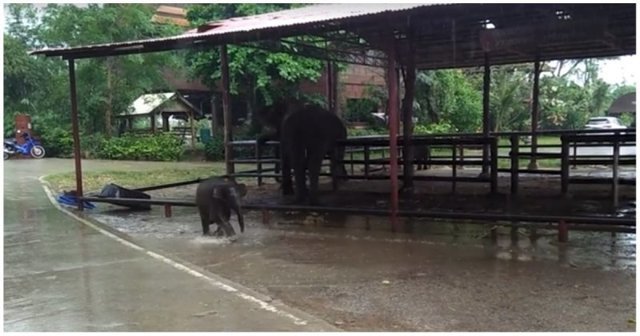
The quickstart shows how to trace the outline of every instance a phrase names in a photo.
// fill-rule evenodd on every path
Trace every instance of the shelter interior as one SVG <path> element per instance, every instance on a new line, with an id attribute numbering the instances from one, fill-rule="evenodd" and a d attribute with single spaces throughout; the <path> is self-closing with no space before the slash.
<path id="1" fill-rule="evenodd" d="M 398 211 L 398 168 L 401 163 L 398 150 L 403 149 L 402 160 L 413 162 L 413 146 L 430 140 L 413 138 L 411 124 L 411 105 L 416 69 L 484 67 L 483 133 L 467 139 L 483 146 L 482 165 L 484 173 L 497 174 L 497 158 L 497 150 L 491 151 L 497 140 L 488 130 L 490 65 L 536 62 L 532 109 L 532 140 L 530 170 L 534 172 L 537 152 L 538 82 L 541 61 L 552 60 L 617 56 L 636 54 L 636 31 L 635 4 L 561 4 L 351 4 L 315 5 L 283 11 L 207 23 L 177 36 L 97 45 L 42 49 L 31 53 L 69 59 L 72 100 L 75 94 L 74 60 L 79 59 L 193 48 L 205 51 L 213 47 L 220 47 L 223 94 L 221 99 L 224 112 L 227 173 L 234 174 L 231 126 L 232 112 L 230 101 L 226 44 L 235 44 L 340 62 L 382 67 L 386 70 L 388 89 L 389 137 L 383 139 L 388 146 L 389 179 L 391 183 L 389 208 L 394 228 Z M 413 184 L 413 164 L 404 164 L 402 177 L 405 187 Z M 450 135 L 437 140 L 454 143 L 463 135 Z M 404 82 L 404 105 L 400 99 L 400 77 Z M 401 115 L 403 119 L 402 138 L 398 136 Z M 618 144 L 617 134 L 606 140 Z M 82 195 L 81 177 L 77 185 Z M 81 174 L 81 168 L 77 162 L 76 169 Z M 329 96 L 329 107 L 334 98 Z"/>

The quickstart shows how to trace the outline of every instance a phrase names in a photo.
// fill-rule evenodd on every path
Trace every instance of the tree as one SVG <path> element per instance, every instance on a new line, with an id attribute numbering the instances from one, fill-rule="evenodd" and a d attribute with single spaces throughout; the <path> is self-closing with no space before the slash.
<path id="1" fill-rule="evenodd" d="M 128 104 L 138 95 L 148 90 L 165 86 L 161 74 L 162 66 L 177 67 L 177 60 L 167 55 L 149 54 L 99 58 L 78 62 L 78 93 L 80 110 L 95 112 L 88 118 L 84 118 L 86 128 L 96 131 L 103 124 L 106 136 L 111 136 L 113 114 L 125 110 Z M 107 4 L 101 5 L 91 4 L 86 7 L 79 7 L 71 5 L 48 5 L 44 13 L 41 32 L 43 41 L 48 45 L 80 45 L 113 42 L 172 35 L 180 31 L 175 27 L 168 25 L 160 25 L 152 23 L 153 8 L 143 4 Z"/>
<path id="2" fill-rule="evenodd" d="M 302 80 L 308 79 L 314 81 L 320 77 L 324 65 L 321 61 L 284 53 L 271 52 L 260 49 L 241 46 L 228 46 L 231 94 L 246 97 L 247 109 L 254 130 L 258 127 L 254 112 L 259 106 L 270 103 L 276 98 L 284 96 L 298 96 L 297 84 Z M 188 11 L 187 16 L 192 25 L 196 26 L 209 22 L 234 17 L 252 15 L 296 7 L 298 5 L 286 4 L 245 4 L 218 4 L 196 5 L 190 6 Z M 199 78 L 211 88 L 215 88 L 217 83 L 221 76 L 219 50 L 215 48 L 206 53 L 197 51 L 188 53 L 187 61 L 193 76 Z"/>
<path id="3" fill-rule="evenodd" d="M 468 75 L 459 70 L 440 70 L 436 71 L 419 71 L 416 77 L 416 94 L 414 107 L 416 115 L 421 123 L 436 123 L 445 122 L 449 124 L 458 132 L 475 132 L 481 123 L 482 107 L 482 96 L 474 87 Z"/>
<path id="4" fill-rule="evenodd" d="M 531 106 L 530 105 L 531 100 L 532 76 L 533 70 L 531 66 L 521 65 L 507 65 L 503 66 L 494 67 L 491 74 L 490 99 L 491 123 L 491 128 L 493 132 L 518 130 L 519 131 L 524 131 L 529 123 Z"/>

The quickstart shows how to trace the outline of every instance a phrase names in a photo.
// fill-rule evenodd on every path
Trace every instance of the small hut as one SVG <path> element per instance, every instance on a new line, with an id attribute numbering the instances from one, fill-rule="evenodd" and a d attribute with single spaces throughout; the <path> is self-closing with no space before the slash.
<path id="1" fill-rule="evenodd" d="M 195 150 L 195 120 L 203 117 L 202 112 L 194 106 L 181 95 L 176 92 L 165 92 L 167 93 L 144 94 L 139 97 L 122 113 L 116 117 L 120 122 L 120 133 L 125 131 L 134 132 L 145 132 L 156 133 L 159 125 L 162 131 L 167 132 L 174 132 L 180 134 L 184 139 L 189 135 L 191 141 L 191 145 Z"/>
<path id="2" fill-rule="evenodd" d="M 607 114 L 611 116 L 618 116 L 624 113 L 628 113 L 635 114 L 636 112 L 636 93 L 632 92 L 621 96 L 614 100 L 609 109 Z"/>

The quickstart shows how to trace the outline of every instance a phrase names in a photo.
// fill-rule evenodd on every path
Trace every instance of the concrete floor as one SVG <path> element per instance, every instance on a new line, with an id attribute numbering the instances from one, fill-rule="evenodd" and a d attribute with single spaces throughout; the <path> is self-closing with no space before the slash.
<path id="1" fill-rule="evenodd" d="M 483 227 L 450 226 L 451 232 L 408 235 L 331 226 L 324 218 L 291 216 L 273 217 L 271 226 L 264 226 L 255 212 L 248 215 L 247 230 L 236 242 L 200 236 L 199 218 L 193 208 L 175 208 L 173 218 L 163 218 L 161 208 L 135 213 L 101 206 L 88 215 L 100 221 L 100 227 L 118 232 L 118 236 L 189 266 L 215 279 L 219 275 L 274 304 L 282 302 L 283 309 L 299 317 L 305 312 L 324 320 L 327 325 L 305 314 L 309 330 L 327 330 L 330 324 L 349 331 L 635 331 L 635 305 L 635 235 L 618 235 L 614 238 L 607 233 L 572 233 L 568 244 L 556 244 L 554 233 L 539 232 L 543 236 L 533 243 L 524 238 L 514 243 L 502 234 L 497 245 L 479 238 Z M 5 206 L 9 203 L 15 223 L 5 227 L 5 330 L 70 330 L 122 330 L 279 330 L 285 326 L 293 328 L 290 318 L 276 323 L 273 314 L 248 316 L 242 324 L 232 319 L 228 323 L 210 318 L 238 314 L 232 300 L 201 279 L 180 272 L 137 251 L 131 251 L 47 206 L 38 188 L 28 191 L 28 184 L 5 180 Z M 48 223 L 42 226 L 42 215 L 25 215 L 26 203 L 39 198 Z M 204 291 L 223 297 L 222 302 L 206 302 Z M 88 162 L 88 169 L 100 169 L 113 163 Z M 17 234 L 28 227 L 42 227 L 37 233 Z M 22 166 L 12 166 L 26 176 L 36 174 Z M 136 163 L 117 163 L 132 169 L 143 169 Z M 41 166 L 60 166 L 60 161 L 45 162 Z M 176 191 L 188 194 L 192 192 L 186 187 Z M 160 293 L 173 293 L 166 300 Z M 52 275 L 49 264 L 57 265 Z M 203 302 L 217 308 L 195 304 Z M 69 271 L 69 280 L 61 275 Z M 227 313 L 218 312 L 228 306 Z"/>

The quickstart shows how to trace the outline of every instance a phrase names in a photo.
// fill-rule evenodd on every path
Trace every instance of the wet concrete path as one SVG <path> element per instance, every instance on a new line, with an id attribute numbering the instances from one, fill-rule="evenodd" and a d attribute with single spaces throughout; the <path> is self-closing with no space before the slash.
<path id="1" fill-rule="evenodd" d="M 260 301 L 261 297 L 232 283 L 228 283 L 205 271 L 193 271 L 174 264 L 151 252 L 131 248 L 66 215 L 51 204 L 37 178 L 42 175 L 73 170 L 72 160 L 5 160 L 4 171 L 4 331 L 310 331 L 333 330 L 332 326 L 307 314 L 276 302 Z M 153 169 L 181 163 L 117 163 L 118 169 Z M 104 169 L 115 168 L 112 162 L 90 161 L 84 164 L 85 169 Z"/>

